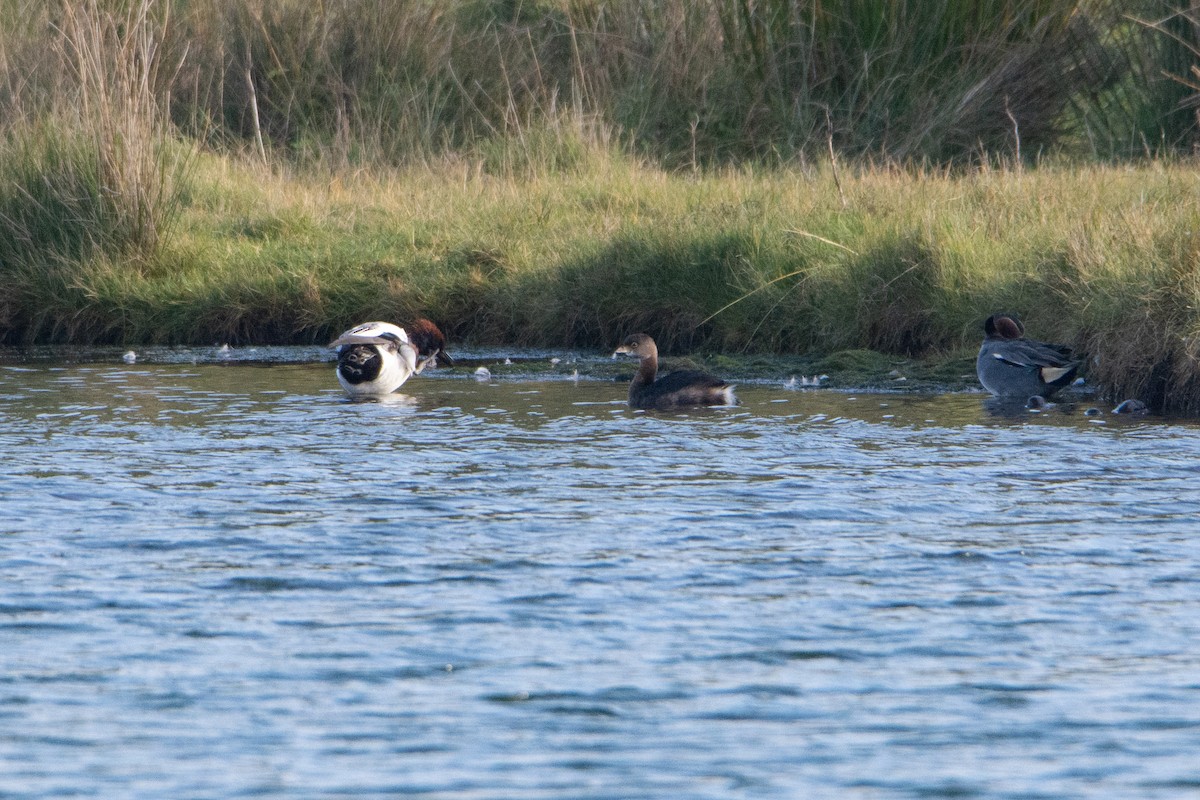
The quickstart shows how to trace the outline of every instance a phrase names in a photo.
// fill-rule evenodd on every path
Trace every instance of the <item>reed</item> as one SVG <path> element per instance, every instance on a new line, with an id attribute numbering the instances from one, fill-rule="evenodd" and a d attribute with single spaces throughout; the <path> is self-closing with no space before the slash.
<path id="1" fill-rule="evenodd" d="M 157 48 L 162 22 L 150 19 L 150 2 L 132 3 L 119 16 L 104 10 L 97 1 L 62 4 L 47 55 L 57 64 L 54 92 L 21 100 L 8 108 L 9 123 L 0 139 L 0 247 L 0 271 L 81 260 L 100 254 L 121 258 L 133 266 L 154 255 L 178 217 L 190 148 L 168 134 L 155 90 L 161 65 Z"/>
<path id="2" fill-rule="evenodd" d="M 316 4 L 281 0 L 128 0 L 118 3 L 6 0 L 0 10 L 0 115 L 36 118 L 87 99 L 86 108 L 120 98 L 126 107 L 103 112 L 112 118 L 163 116 L 184 135 L 216 149 L 333 170 L 427 162 L 451 154 L 481 157 L 487 168 L 559 170 L 577 157 L 577 142 L 629 149 L 673 169 L 745 161 L 764 164 L 823 162 L 831 145 L 840 155 L 886 162 L 967 162 L 1002 157 L 1028 160 L 1063 151 L 1104 157 L 1191 148 L 1197 122 L 1187 103 L 1197 40 L 1195 14 L 1185 0 L 1006 0 L 1002 2 L 855 0 L 833 4 L 810 0 L 671 0 L 650 4 L 626 0 L 403 0 L 328 0 Z"/>
<path id="3" fill-rule="evenodd" d="M 615 142 L 676 169 L 749 160 L 761 163 L 823 160 L 830 142 L 844 155 L 884 160 L 968 161 L 1000 156 L 1030 158 L 1061 149 L 1102 156 L 1190 146 L 1195 140 L 1195 119 L 1179 106 L 1189 90 L 1163 74 L 1189 75 L 1191 33 L 1186 0 L 1006 0 L 1002 2 L 855 0 L 831 4 L 812 0 L 668 0 L 651 4 L 625 0 L 403 0 L 331 0 L 307 4 L 288 0 L 139 0 L 159 24 L 159 61 L 172 67 L 151 77 L 159 104 L 181 131 L 215 148 L 250 149 L 261 157 L 335 169 L 418 163 L 453 153 L 510 150 L 514 141 L 557 167 L 561 150 L 580 137 Z M 40 20 L 54 22 L 56 2 L 8 0 L 9 83 L 53 95 L 64 85 L 61 69 L 44 52 Z"/>

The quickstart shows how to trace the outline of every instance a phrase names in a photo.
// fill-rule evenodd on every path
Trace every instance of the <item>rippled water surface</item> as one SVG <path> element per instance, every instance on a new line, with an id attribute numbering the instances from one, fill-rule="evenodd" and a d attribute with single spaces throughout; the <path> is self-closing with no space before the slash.
<path id="1" fill-rule="evenodd" d="M 620 383 L 562 380 L 472 380 L 469 367 L 416 378 L 386 402 L 347 403 L 327 363 L 186 363 L 24 361 L 0 363 L 0 797 L 6 798 L 571 798 L 1198 797 L 1200 789 L 1200 428 L 1186 421 L 1044 412 L 993 415 L 979 395 L 910 396 L 785 390 L 780 383 L 739 386 L 742 407 L 668 415 L 628 411 Z"/>

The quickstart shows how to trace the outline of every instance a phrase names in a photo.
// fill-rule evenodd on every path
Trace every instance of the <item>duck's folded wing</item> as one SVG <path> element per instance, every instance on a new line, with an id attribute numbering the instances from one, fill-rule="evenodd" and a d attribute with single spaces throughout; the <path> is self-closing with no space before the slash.
<path id="1" fill-rule="evenodd" d="M 1071 350 L 1065 346 L 1048 344 L 1029 340 L 1005 342 L 1005 346 L 992 353 L 993 357 L 1002 362 L 1017 367 L 1069 367 L 1076 363 L 1071 357 Z"/>

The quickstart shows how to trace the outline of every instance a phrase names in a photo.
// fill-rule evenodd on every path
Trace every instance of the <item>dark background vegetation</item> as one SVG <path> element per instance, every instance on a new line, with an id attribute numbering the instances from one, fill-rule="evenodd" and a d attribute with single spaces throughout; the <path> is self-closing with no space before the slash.
<path id="1" fill-rule="evenodd" d="M 465 149 L 504 167 L 512 136 L 528 151 L 549 150 L 560 165 L 570 165 L 571 147 L 558 136 L 564 120 L 590 120 L 594 134 L 674 168 L 735 161 L 774 164 L 823 160 L 831 143 L 838 155 L 885 161 L 966 161 L 1006 154 L 1033 160 L 1052 151 L 1099 158 L 1124 158 L 1192 151 L 1198 141 L 1195 93 L 1199 13 L 1190 0 L 667 0 L 313 0 L 193 0 L 49 2 L 6 0 L 0 7 L 3 38 L 0 114 L 9 119 L 41 113 L 72 95 L 79 78 L 72 18 L 89 15 L 115 26 L 113 45 L 136 49 L 140 24 L 149 38 L 146 88 L 182 133 L 213 147 L 261 146 L 274 157 L 342 164 L 395 164 Z"/>

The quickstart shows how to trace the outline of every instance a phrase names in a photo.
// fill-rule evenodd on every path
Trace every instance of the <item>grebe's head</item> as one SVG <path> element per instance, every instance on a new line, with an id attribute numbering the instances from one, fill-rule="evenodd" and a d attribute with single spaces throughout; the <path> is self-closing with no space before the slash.
<path id="1" fill-rule="evenodd" d="M 619 354 L 634 356 L 642 359 L 657 356 L 657 348 L 655 342 L 649 335 L 642 333 L 637 333 L 628 336 L 614 352 L 614 357 Z"/>

